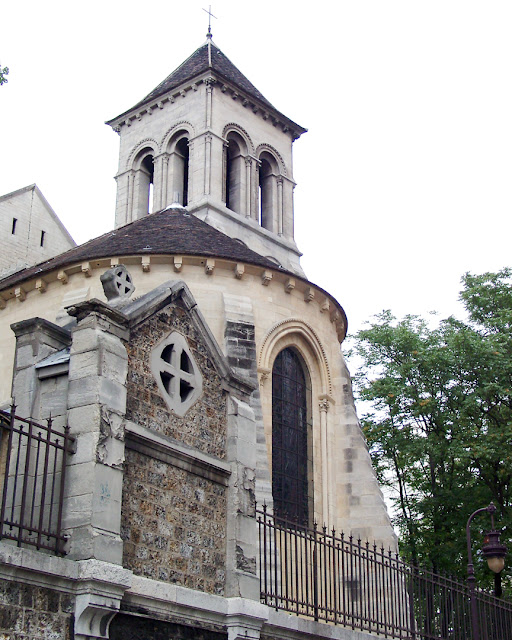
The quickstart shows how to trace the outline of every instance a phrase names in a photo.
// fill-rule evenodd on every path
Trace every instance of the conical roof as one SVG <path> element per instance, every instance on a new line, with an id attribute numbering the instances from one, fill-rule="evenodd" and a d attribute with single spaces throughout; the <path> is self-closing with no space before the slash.
<path id="1" fill-rule="evenodd" d="M 190 255 L 212 257 L 257 265 L 269 269 L 279 268 L 276 263 L 253 251 L 241 242 L 226 235 L 182 209 L 167 209 L 151 214 L 98 237 L 40 264 L 21 270 L 0 281 L 0 292 L 34 277 L 43 277 L 45 273 L 83 261 L 88 261 L 107 257 L 162 254 L 167 255 Z"/>
<path id="2" fill-rule="evenodd" d="M 276 113 L 293 126 L 299 135 L 307 130 L 285 116 L 274 107 L 263 95 L 229 59 L 212 41 L 208 40 L 205 44 L 200 47 L 153 90 L 131 108 L 107 122 L 109 125 L 130 112 L 136 110 L 154 101 L 187 82 L 210 70 L 224 80 L 234 85 L 248 96 Z"/>

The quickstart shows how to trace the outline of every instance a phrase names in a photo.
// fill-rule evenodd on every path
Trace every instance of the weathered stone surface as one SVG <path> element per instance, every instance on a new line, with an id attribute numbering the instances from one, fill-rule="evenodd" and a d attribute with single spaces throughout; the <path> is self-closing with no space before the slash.
<path id="1" fill-rule="evenodd" d="M 121 534 L 124 541 L 123 566 L 132 570 L 134 574 L 181 585 L 209 593 L 222 594 L 224 589 L 226 557 L 226 491 L 225 487 L 132 450 L 127 450 L 124 477 Z"/>
<path id="2" fill-rule="evenodd" d="M 73 624 L 74 596 L 52 589 L 19 582 L 0 579 L 0 638 L 8 638 L 14 640 L 71 640 L 73 636 Z"/>
<path id="3" fill-rule="evenodd" d="M 177 305 L 172 305 L 132 330 L 130 342 L 126 346 L 128 355 L 127 396 L 127 418 L 147 427 L 162 433 L 201 451 L 223 459 L 226 455 L 226 401 L 222 388 L 221 379 L 216 371 L 207 349 L 199 333 L 191 323 L 186 311 Z M 151 353 L 158 343 L 174 330 L 184 335 L 203 378 L 203 387 L 201 396 L 183 417 L 179 417 L 169 409 L 160 392 L 150 367 Z"/>

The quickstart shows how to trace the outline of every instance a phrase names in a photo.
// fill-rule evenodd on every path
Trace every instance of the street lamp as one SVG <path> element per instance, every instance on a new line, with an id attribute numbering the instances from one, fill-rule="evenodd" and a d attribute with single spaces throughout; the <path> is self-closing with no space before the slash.
<path id="1" fill-rule="evenodd" d="M 474 517 L 481 513 L 486 512 L 491 515 L 491 523 L 492 529 L 485 534 L 482 552 L 488 563 L 489 568 L 497 575 L 503 570 L 505 562 L 506 547 L 500 543 L 499 532 L 494 529 L 494 514 L 496 510 L 495 505 L 491 502 L 487 507 L 479 509 L 472 513 L 468 519 L 466 528 L 468 557 L 468 576 L 467 580 L 470 591 L 470 599 L 473 634 L 473 640 L 480 640 L 477 605 L 476 600 L 474 567 L 472 557 L 470 525 Z"/>

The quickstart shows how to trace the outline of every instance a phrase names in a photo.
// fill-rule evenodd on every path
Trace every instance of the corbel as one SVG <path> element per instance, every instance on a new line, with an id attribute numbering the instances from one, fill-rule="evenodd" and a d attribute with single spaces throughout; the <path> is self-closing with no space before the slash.
<path id="1" fill-rule="evenodd" d="M 85 277 L 88 278 L 92 276 L 92 270 L 89 262 L 83 262 L 81 266 L 81 270 Z"/>
<path id="2" fill-rule="evenodd" d="M 113 258 L 111 258 L 110 263 L 111 268 L 115 267 L 119 265 L 119 258 L 115 257 Z"/>
<path id="3" fill-rule="evenodd" d="M 163 109 L 164 105 L 162 101 L 159 101 L 157 104 L 157 105 L 159 109 Z"/>
<path id="4" fill-rule="evenodd" d="M 286 293 L 290 294 L 291 292 L 295 287 L 295 279 L 293 278 L 288 278 L 285 282 L 284 286 L 285 288 Z"/>
<path id="5" fill-rule="evenodd" d="M 142 271 L 145 272 L 150 272 L 151 268 L 151 260 L 150 256 L 142 256 L 141 259 Z"/>
<path id="6" fill-rule="evenodd" d="M 147 108 L 147 113 L 148 115 L 152 115 L 152 108 L 150 107 Z"/>
<path id="7" fill-rule="evenodd" d="M 192 86 L 191 84 L 193 91 L 197 91 L 198 90 L 197 83 L 192 83 Z"/>
<path id="8" fill-rule="evenodd" d="M 306 303 L 309 303 L 314 300 L 315 296 L 315 292 L 313 288 L 311 287 L 307 287 L 304 293 L 304 299 Z"/>
<path id="9" fill-rule="evenodd" d="M 16 287 L 14 292 L 15 294 L 16 299 L 20 302 L 24 302 L 26 298 L 26 293 L 24 289 L 20 286 L 21 287 Z"/>
<path id="10" fill-rule="evenodd" d="M 262 275 L 262 285 L 264 286 L 268 286 L 272 279 L 273 275 L 271 271 L 267 270 L 265 270 Z"/>
<path id="11" fill-rule="evenodd" d="M 237 279 L 241 279 L 243 276 L 245 269 L 245 268 L 244 264 L 240 263 L 237 263 L 234 270 L 235 274 L 235 276 Z"/>
<path id="12" fill-rule="evenodd" d="M 320 312 L 323 313 L 329 312 L 330 308 L 330 303 L 328 299 L 326 297 L 320 306 Z"/>
<path id="13" fill-rule="evenodd" d="M 239 93 L 235 91 L 234 91 L 232 95 L 232 99 L 236 101 L 239 95 Z"/>
<path id="14" fill-rule="evenodd" d="M 47 284 L 44 279 L 40 278 L 38 280 L 37 278 L 35 285 L 35 289 L 39 291 L 41 294 L 46 292 L 47 288 Z"/>
<path id="15" fill-rule="evenodd" d="M 183 88 L 180 92 L 180 94 L 182 97 L 183 98 L 187 97 L 186 96 L 186 92 Z"/>
<path id="16" fill-rule="evenodd" d="M 68 275 L 65 270 L 60 270 L 58 273 L 57 278 L 61 283 L 62 284 L 64 285 L 68 283 Z"/>
<path id="17" fill-rule="evenodd" d="M 173 261 L 174 269 L 176 272 L 180 272 L 182 268 L 183 262 L 183 257 L 181 256 L 174 256 Z"/>
<path id="18" fill-rule="evenodd" d="M 205 273 L 208 275 L 212 275 L 214 271 L 215 267 L 215 260 L 210 258 L 206 260 L 205 269 Z"/>
<path id="19" fill-rule="evenodd" d="M 0 297 L 0 309 L 5 309 L 6 307 L 6 301 L 1 295 Z"/>

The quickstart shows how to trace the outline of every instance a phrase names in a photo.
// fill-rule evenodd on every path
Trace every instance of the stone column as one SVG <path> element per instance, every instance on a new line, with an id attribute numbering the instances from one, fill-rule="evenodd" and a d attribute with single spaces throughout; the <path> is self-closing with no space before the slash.
<path id="1" fill-rule="evenodd" d="M 251 175 L 252 171 L 252 157 L 246 157 L 245 160 L 246 169 L 245 192 L 246 197 L 245 208 L 245 214 L 247 218 L 251 217 L 251 211 L 252 189 Z"/>
<path id="2" fill-rule="evenodd" d="M 320 418 L 321 451 L 322 463 L 322 511 L 323 523 L 329 527 L 332 526 L 329 510 L 329 501 L 328 490 L 330 477 L 329 472 L 327 437 L 328 430 L 327 419 L 327 414 L 329 407 L 329 402 L 325 397 L 321 397 L 319 402 Z"/>
<path id="3" fill-rule="evenodd" d="M 280 175 L 277 178 L 277 218 L 278 230 L 277 228 L 278 235 L 283 236 L 283 179 Z"/>
<path id="4" fill-rule="evenodd" d="M 124 438 L 123 419 L 126 408 L 126 395 L 127 355 L 122 339 L 128 337 L 124 315 L 97 300 L 77 304 L 70 312 L 79 322 L 73 331 L 69 368 L 68 421 L 70 432 L 76 439 L 76 452 L 68 467 L 67 486 L 64 502 L 63 530 L 70 536 L 69 557 L 78 560 L 91 558 L 117 564 L 122 563 L 122 542 L 120 536 L 121 504 L 124 451 Z"/>

